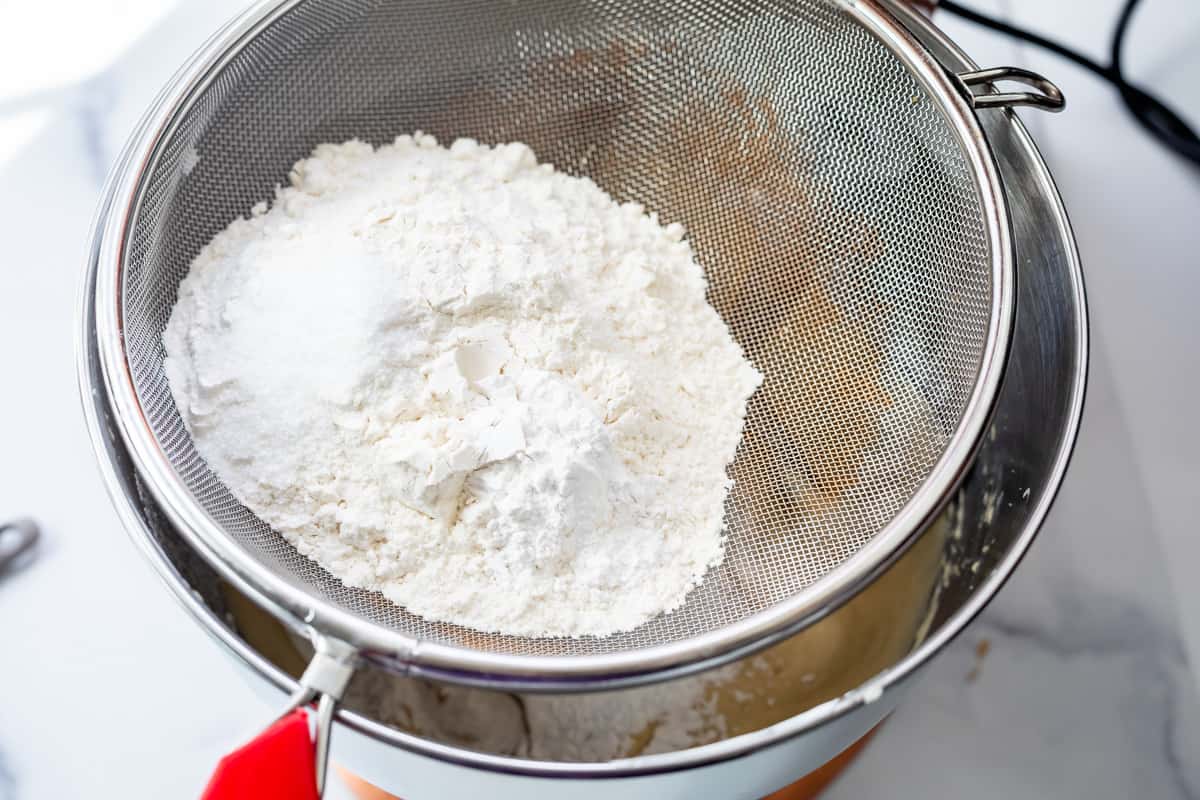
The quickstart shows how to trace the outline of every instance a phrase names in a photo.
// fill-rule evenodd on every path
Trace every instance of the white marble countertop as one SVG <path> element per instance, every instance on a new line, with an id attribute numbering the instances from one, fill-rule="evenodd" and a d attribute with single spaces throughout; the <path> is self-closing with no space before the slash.
<path id="1" fill-rule="evenodd" d="M 1192 308 L 1200 289 L 1200 175 L 1157 148 L 1124 114 L 1110 88 L 1062 61 L 943 17 L 941 21 L 980 63 L 1028 65 L 1058 80 L 1071 105 L 1058 117 L 1026 116 L 1059 183 L 1079 237 L 1093 312 L 1092 376 L 1081 440 L 1060 499 L 1027 560 L 983 616 L 940 657 L 861 757 L 827 794 L 835 800 L 876 797 L 1199 798 L 1200 772 L 1200 665 L 1200 583 L 1189 574 L 1200 558 L 1192 507 L 1200 474 L 1200 426 L 1192 409 L 1200 384 L 1200 324 Z M 193 797 L 219 755 L 271 713 L 199 628 L 169 599 L 120 529 L 95 470 L 77 399 L 72 355 L 75 296 L 87 230 L 103 176 L 141 109 L 175 68 L 242 0 L 48 0 L 3 6 L 0 39 L 0 363 L 0 519 L 32 514 L 45 528 L 37 560 L 0 583 L 0 798 Z M 1163 91 L 1200 123 L 1200 6 L 1189 0 L 1158 0 L 1139 11 L 1128 53 L 1132 75 Z M 999 12 L 1101 54 L 1118 0 L 975 0 L 975 7 Z"/>

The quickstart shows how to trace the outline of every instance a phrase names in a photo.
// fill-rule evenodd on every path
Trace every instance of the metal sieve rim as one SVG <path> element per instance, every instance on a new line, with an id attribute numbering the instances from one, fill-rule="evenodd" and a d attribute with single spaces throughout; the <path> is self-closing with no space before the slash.
<path id="1" fill-rule="evenodd" d="M 974 112 L 951 75 L 875 0 L 837 0 L 837 4 L 864 26 L 911 70 L 943 112 L 958 138 L 979 194 L 991 257 L 992 293 L 988 332 L 977 377 L 958 428 L 921 487 L 882 531 L 835 569 L 786 600 L 735 623 L 687 639 L 614 653 L 564 656 L 537 656 L 494 653 L 420 640 L 370 622 L 315 597 L 264 567 L 195 502 L 154 436 L 138 399 L 124 346 L 121 287 L 128 231 L 139 210 L 146 180 L 183 113 L 220 70 L 256 34 L 303 0 L 262 0 L 222 28 L 177 72 L 142 119 L 114 173 L 116 202 L 101 222 L 101 242 L 95 306 L 101 365 L 119 431 L 152 494 L 190 543 L 225 577 L 285 621 L 301 629 L 342 640 L 394 669 L 459 683 L 537 690 L 600 688 L 668 678 L 737 658 L 788 636 L 845 602 L 896 558 L 934 516 L 964 477 L 991 413 L 1006 363 L 1014 314 L 1014 274 L 1007 208 L 995 164 Z"/>

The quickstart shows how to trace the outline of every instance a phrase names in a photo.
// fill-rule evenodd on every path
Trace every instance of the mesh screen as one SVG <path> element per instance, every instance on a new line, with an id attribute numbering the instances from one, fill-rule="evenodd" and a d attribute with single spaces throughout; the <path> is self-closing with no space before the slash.
<path id="1" fill-rule="evenodd" d="M 802 591 L 872 539 L 917 491 L 960 422 L 990 333 L 991 256 L 977 185 L 951 124 L 906 65 L 836 2 L 817 0 L 547 2 L 310 0 L 293 7 L 248 42 L 186 108 L 149 176 L 127 240 L 122 288 L 124 346 L 148 424 L 198 504 L 267 569 L 371 622 L 418 638 L 494 652 L 548 655 L 606 653 L 678 640 L 731 623 Z M 447 143 L 461 135 L 492 143 L 521 140 L 563 171 L 588 175 L 619 200 L 634 199 L 685 227 L 710 283 L 709 297 L 766 380 L 752 404 L 727 506 L 727 555 L 681 610 L 608 638 L 534 639 L 485 634 L 412 616 L 377 593 L 346 587 L 241 506 L 196 453 L 171 397 L 162 368 L 162 332 L 188 264 L 211 237 L 272 192 L 293 164 L 320 143 L 356 137 L 379 145 L 420 128 Z"/>

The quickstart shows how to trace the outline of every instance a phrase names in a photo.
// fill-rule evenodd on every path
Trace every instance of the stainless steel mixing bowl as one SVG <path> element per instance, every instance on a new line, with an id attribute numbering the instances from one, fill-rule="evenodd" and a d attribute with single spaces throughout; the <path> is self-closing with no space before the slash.
<path id="1" fill-rule="evenodd" d="M 896 706 L 908 681 L 987 604 L 1019 562 L 1047 513 L 1064 474 L 1078 428 L 1083 402 L 1087 357 L 1087 327 L 1082 277 L 1068 222 L 1049 175 L 1025 129 L 1010 111 L 993 111 L 979 118 L 984 136 L 1001 174 L 1010 213 L 1017 274 L 1017 311 L 1007 373 L 989 433 L 955 501 L 954 512 L 961 517 L 960 535 L 948 539 L 942 550 L 944 584 L 926 631 L 902 657 L 844 693 L 775 725 L 687 750 L 597 763 L 565 763 L 498 756 L 430 741 L 386 726 L 364 714 L 340 709 L 333 758 L 380 786 L 409 798 L 512 795 L 606 797 L 619 790 L 625 796 L 665 797 L 691 795 L 699 788 L 709 796 L 758 797 L 815 768 L 865 733 Z M 182 605 L 245 669 L 248 679 L 274 700 L 298 688 L 294 678 L 247 643 L 226 615 L 217 574 L 170 525 L 141 483 L 113 422 L 97 359 L 93 303 L 99 239 L 96 230 L 81 298 L 78 361 L 86 418 L 108 490 L 129 534 Z M 888 0 L 884 3 L 951 73 L 968 73 L 976 67 L 923 18 Z M 105 219 L 116 200 L 111 183 L 105 192 L 97 219 Z"/>
<path id="2" fill-rule="evenodd" d="M 1087 324 L 1082 276 L 1068 221 L 1048 172 L 1024 127 L 1012 113 L 1001 111 L 980 120 L 1002 176 L 1011 213 L 1018 278 L 1017 316 L 1009 366 L 991 429 L 956 500 L 961 535 L 948 539 L 942 551 L 945 580 L 926 632 L 905 655 L 867 681 L 779 724 L 697 748 L 599 763 L 560 763 L 498 756 L 432 742 L 383 725 L 363 714 L 340 709 L 332 756 L 368 780 L 405 797 L 529 796 L 626 797 L 718 796 L 759 797 L 820 765 L 866 732 L 895 707 L 910 679 L 988 603 L 1020 561 L 1048 512 L 1067 467 L 1082 413 L 1087 361 Z M 169 525 L 139 481 L 125 447 L 115 431 L 99 377 L 92 304 L 97 253 L 95 236 L 80 304 L 78 360 L 85 413 L 108 490 L 130 535 L 179 602 L 245 668 L 248 679 L 276 701 L 297 688 L 296 680 L 253 648 L 225 617 L 216 574 Z M 924 19 L 896 4 L 892 10 L 949 70 L 966 71 L 975 66 Z M 102 219 L 114 199 L 110 185 L 99 211 Z"/>

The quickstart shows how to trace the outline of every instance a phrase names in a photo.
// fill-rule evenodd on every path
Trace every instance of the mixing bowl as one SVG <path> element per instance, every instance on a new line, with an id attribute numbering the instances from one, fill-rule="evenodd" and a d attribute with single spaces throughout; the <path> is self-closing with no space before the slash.
<path id="1" fill-rule="evenodd" d="M 899 702 L 911 678 L 988 603 L 1019 562 L 1046 516 L 1067 466 L 1082 411 L 1087 355 L 1086 315 L 1082 279 L 1069 225 L 1050 177 L 1026 130 L 1010 110 L 992 110 L 980 116 L 980 125 L 1003 182 L 1010 218 L 1017 277 L 1015 322 L 1005 377 L 987 435 L 948 512 L 947 525 L 929 527 L 910 555 L 936 537 L 936 581 L 915 586 L 912 593 L 933 604 L 910 641 L 870 670 L 828 690 L 831 696 L 787 718 L 695 747 L 600 761 L 564 761 L 504 755 L 417 735 L 374 719 L 369 708 L 344 708 L 338 711 L 332 758 L 379 786 L 404 797 L 557 796 L 606 797 L 617 791 L 632 797 L 680 797 L 701 791 L 710 796 L 758 798 L 819 766 L 875 726 Z M 129 533 L 177 599 L 244 669 L 248 679 L 276 702 L 298 687 L 293 673 L 267 656 L 261 637 L 246 635 L 231 615 L 228 587 L 170 524 L 142 484 L 114 425 L 99 371 L 93 304 L 99 241 L 96 232 L 80 304 L 79 367 L 86 416 L 108 490 Z M 925 20 L 895 3 L 886 5 L 950 72 L 969 72 L 975 66 Z M 110 181 L 99 211 L 97 227 L 121 201 Z M 902 569 L 903 559 L 888 570 Z"/>

